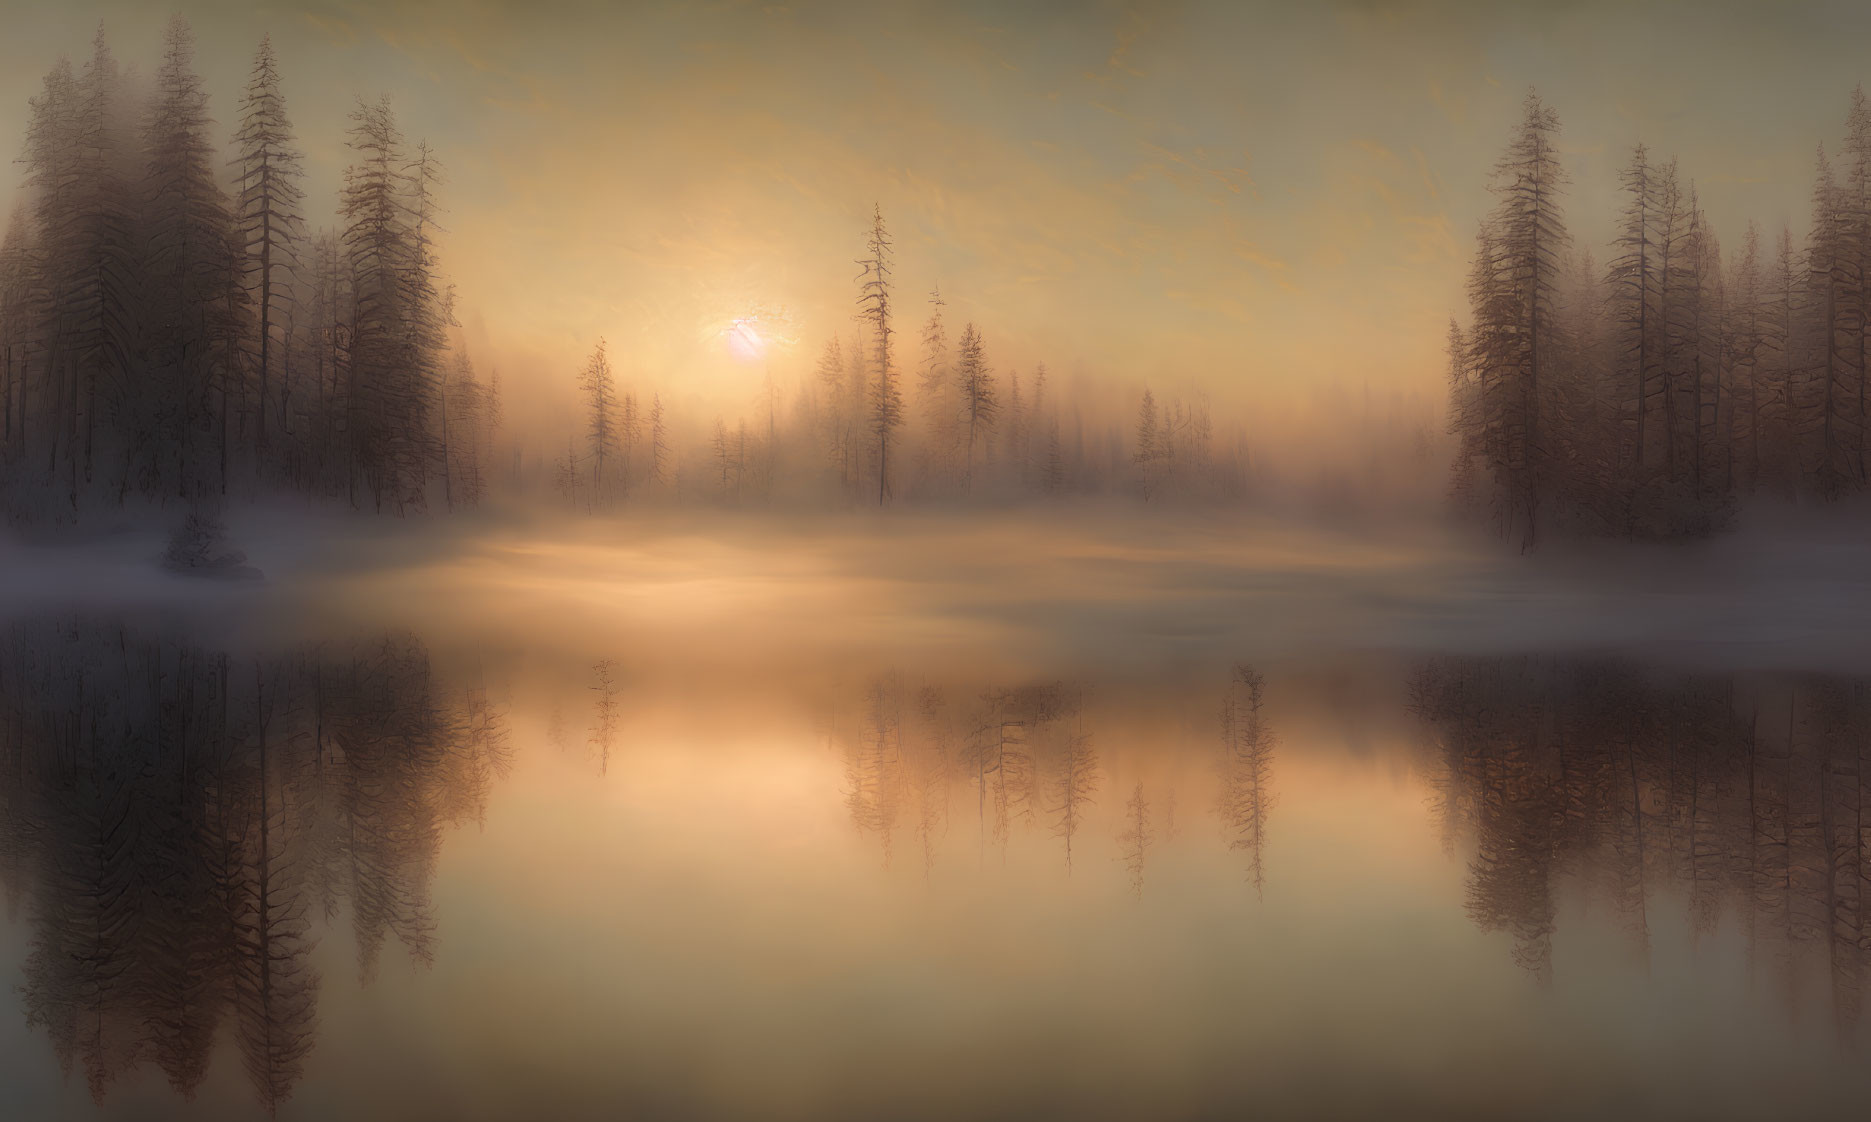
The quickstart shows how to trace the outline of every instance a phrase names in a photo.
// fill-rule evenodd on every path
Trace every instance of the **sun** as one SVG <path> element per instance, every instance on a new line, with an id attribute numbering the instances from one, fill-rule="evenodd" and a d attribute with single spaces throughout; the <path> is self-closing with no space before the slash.
<path id="1" fill-rule="evenodd" d="M 730 353 L 744 361 L 757 361 L 765 356 L 768 348 L 768 340 L 762 335 L 756 317 L 745 316 L 734 319 L 722 332 Z"/>
<path id="2" fill-rule="evenodd" d="M 731 356 L 743 362 L 756 362 L 774 357 L 774 352 L 789 350 L 797 341 L 788 333 L 794 321 L 786 308 L 767 305 L 755 305 L 717 327 L 707 329 L 723 342 Z"/>

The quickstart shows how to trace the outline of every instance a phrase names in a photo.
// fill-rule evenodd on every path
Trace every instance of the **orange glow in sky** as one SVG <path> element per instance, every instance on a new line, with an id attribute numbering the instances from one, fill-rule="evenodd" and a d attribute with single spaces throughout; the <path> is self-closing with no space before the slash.
<path id="1" fill-rule="evenodd" d="M 1041 362 L 1083 401 L 1100 392 L 1125 410 L 1147 384 L 1161 396 L 1204 394 L 1266 435 L 1306 436 L 1307 419 L 1368 388 L 1441 402 L 1447 320 L 1466 306 L 1463 285 L 1476 224 L 1493 203 L 1485 179 L 1532 84 L 1561 115 L 1573 232 L 1603 260 L 1618 169 L 1636 140 L 1678 157 L 1725 244 L 1738 244 L 1745 220 L 1803 228 L 1813 150 L 1838 132 L 1871 16 L 1839 9 L 1824 30 L 1749 7 L 1715 8 L 1687 21 L 1663 5 L 1269 3 L 527 4 L 482 0 L 262 0 L 233 7 L 215 0 L 101 0 L 11 13 L 0 62 L 0 151 L 20 152 L 28 100 L 59 53 L 83 60 L 100 17 L 120 59 L 149 73 L 171 7 L 193 22 L 212 116 L 229 133 L 255 43 L 270 31 L 306 164 L 307 218 L 327 226 L 346 161 L 345 118 L 358 97 L 388 93 L 409 140 L 428 139 L 448 168 L 442 258 L 478 368 L 502 371 L 514 426 L 562 424 L 583 358 L 605 336 L 623 389 L 661 388 L 675 416 L 739 412 L 767 371 L 784 387 L 809 376 L 823 342 L 853 335 L 855 265 L 875 205 L 895 238 L 899 359 L 913 369 L 929 295 L 939 287 L 953 334 L 976 322 L 996 371 L 1031 371 Z M 777 351 L 765 322 L 721 336 L 694 330 L 763 301 L 783 302 L 795 314 L 797 346 Z M 1706 62 L 1732 46 L 1783 43 L 1801 62 L 1718 72 Z"/>

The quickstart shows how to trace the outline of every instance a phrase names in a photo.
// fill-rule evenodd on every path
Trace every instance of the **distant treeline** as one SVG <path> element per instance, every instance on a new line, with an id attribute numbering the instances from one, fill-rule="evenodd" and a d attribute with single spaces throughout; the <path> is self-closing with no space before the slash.
<path id="1" fill-rule="evenodd" d="M 631 498 L 659 495 L 738 505 L 784 497 L 878 504 L 907 499 L 998 498 L 1120 492 L 1148 501 L 1165 497 L 1236 498 L 1247 492 L 1250 464 L 1246 440 L 1237 427 L 1218 434 L 1207 399 L 1161 402 L 1146 388 L 1138 398 L 1134 418 L 1111 417 L 1065 396 L 1042 362 L 1026 373 L 996 366 L 981 328 L 968 322 L 956 336 L 939 291 L 930 293 L 918 337 L 905 341 L 892 239 L 880 210 L 874 211 L 858 267 L 853 334 L 826 340 L 811 375 L 784 396 L 770 375 L 750 414 L 718 417 L 685 448 L 674 440 L 662 396 L 620 390 L 602 339 L 577 379 L 584 412 L 580 428 L 552 470 L 560 496 L 578 509 L 603 509 Z M 754 348 L 779 326 L 755 313 L 727 329 Z"/>
<path id="2" fill-rule="evenodd" d="M 453 504 L 478 498 L 500 413 L 498 381 L 478 382 L 463 350 L 449 347 L 453 297 L 439 282 L 434 247 L 440 165 L 425 144 L 405 145 L 387 102 L 359 103 L 347 133 L 352 157 L 337 204 L 338 228 L 313 233 L 302 212 L 301 166 L 271 44 L 261 41 L 233 125 L 231 153 L 220 150 L 185 22 L 169 23 L 160 62 L 148 78 L 120 68 L 100 28 L 87 63 L 56 62 L 32 101 L 25 154 L 29 202 L 15 211 L 0 249 L 0 484 L 15 518 L 70 518 L 86 507 L 122 504 L 134 496 L 196 504 L 267 489 L 341 497 L 358 507 L 398 511 L 421 507 L 435 495 Z"/>
<path id="3" fill-rule="evenodd" d="M 1459 441 L 1452 488 L 1458 506 L 1491 517 L 1502 534 L 1529 547 L 1549 531 L 1656 539 L 1705 534 L 1729 524 L 1741 501 L 1761 492 L 1831 501 L 1863 490 L 1871 476 L 1867 391 L 1871 370 L 1871 107 L 1861 90 L 1852 94 L 1838 166 L 1819 150 L 1810 230 L 1800 247 L 1786 228 L 1766 238 L 1751 222 L 1726 262 L 1691 181 L 1638 144 L 1620 178 L 1624 200 L 1607 268 L 1599 269 L 1589 251 L 1573 253 L 1561 206 L 1566 178 L 1555 145 L 1557 115 L 1530 93 L 1523 120 L 1494 171 L 1499 204 L 1482 225 L 1469 286 L 1470 323 L 1450 325 L 1450 426 Z"/>
<path id="4" fill-rule="evenodd" d="M 673 417 L 668 393 L 624 384 L 603 341 L 580 370 L 529 371 L 529 386 L 576 380 L 582 406 L 556 434 L 505 432 L 499 373 L 476 375 L 437 256 L 442 165 L 426 143 L 406 144 L 387 101 L 360 101 L 346 124 L 350 161 L 327 227 L 310 218 L 298 147 L 272 45 L 263 39 L 227 127 L 215 125 L 186 23 L 173 19 L 153 73 L 120 66 L 100 28 L 85 62 L 56 61 L 30 103 L 24 193 L 0 243 L 0 508 L 12 521 L 65 521 L 138 502 L 200 509 L 280 493 L 394 514 L 475 506 L 495 492 L 597 512 L 648 502 L 744 506 L 782 501 L 837 505 L 1115 495 L 1148 502 L 1243 499 L 1268 472 L 1238 421 L 1218 419 L 1201 393 L 1182 401 L 1142 389 L 1116 410 L 1047 372 L 997 365 L 987 333 L 973 322 L 954 330 L 938 292 L 907 314 L 891 237 L 878 210 L 861 244 L 851 332 L 826 341 L 807 376 L 767 382 L 745 411 L 713 417 Z M 1341 498 L 1374 481 L 1418 475 L 1429 457 L 1428 416 L 1373 420 L 1367 393 L 1364 427 L 1350 437 L 1360 460 L 1327 484 Z M 788 339 L 757 314 L 734 326 L 752 348 Z"/>

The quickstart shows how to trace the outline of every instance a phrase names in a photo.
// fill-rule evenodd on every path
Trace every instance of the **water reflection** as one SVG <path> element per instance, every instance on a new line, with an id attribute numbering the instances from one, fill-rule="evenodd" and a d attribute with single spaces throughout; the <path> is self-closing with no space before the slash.
<path id="1" fill-rule="evenodd" d="M 656 1117 L 1220 1116 L 1259 1107 L 1281 1116 L 1380 1114 L 1407 1092 L 1406 1116 L 1585 1115 L 1637 1077 L 1675 1097 L 1691 1072 L 1746 1072 L 1691 1103 L 1710 1117 L 1758 1115 L 1791 1063 L 1810 1067 L 1809 1116 L 1825 1113 L 1863 1088 L 1863 1054 L 1814 1046 L 1774 1006 L 1823 1006 L 1847 1034 L 1857 1020 L 1866 956 L 1861 761 L 1871 722 L 1871 690 L 1842 679 L 1674 674 L 1534 657 L 1199 664 L 1153 680 L 902 662 L 898 672 L 750 677 L 660 667 L 660 653 L 628 641 L 507 653 L 396 634 L 267 650 L 93 621 L 22 624 L 0 634 L 0 878 L 23 922 L 3 934 L 36 1050 L 20 1115 L 56 1114 L 56 1060 L 71 1076 L 63 1113 L 84 1115 L 84 1087 L 115 1117 L 222 1117 L 234 1102 L 298 1117 L 614 1117 L 629 1105 Z M 1475 1081 L 1446 1079 L 1452 1057 L 1477 1057 Z M 1541 1087 L 1556 1066 L 1579 1072 L 1576 1088 Z M 1749 969 L 1771 998 L 1737 985 Z"/>
<path id="2" fill-rule="evenodd" d="M 1235 667 L 1222 704 L 1220 726 L 1222 743 L 1220 812 L 1232 848 L 1247 853 L 1249 878 L 1258 895 L 1264 890 L 1264 851 L 1268 815 L 1275 800 L 1271 777 L 1274 737 L 1264 713 L 1264 678 L 1255 668 L 1242 664 Z"/>
<path id="3" fill-rule="evenodd" d="M 1686 900 L 1694 934 L 1708 935 L 1729 912 L 1745 938 L 1751 969 L 1771 978 L 1790 1007 L 1816 981 L 1840 1035 L 1850 1037 L 1860 1018 L 1871 933 L 1866 917 L 1871 821 L 1866 821 L 1866 753 L 1871 744 L 1871 682 L 1828 677 L 1752 678 L 1744 676 L 1656 677 L 1617 665 L 1511 658 L 1441 660 L 1422 667 L 1413 684 L 1413 705 L 1433 733 L 1430 766 L 1444 838 L 1472 843 L 1467 890 L 1468 913 L 1481 928 L 1511 933 L 1514 959 L 1542 980 L 1551 980 L 1559 898 L 1568 887 L 1612 910 L 1637 956 L 1649 956 L 1657 898 L 1666 891 Z"/>
<path id="4" fill-rule="evenodd" d="M 418 963 L 430 960 L 436 938 L 429 892 L 444 827 L 480 816 L 492 778 L 508 765 L 504 719 L 482 688 L 445 689 L 434 679 L 424 645 L 406 634 L 255 658 L 148 637 L 122 627 L 69 622 L 13 626 L 0 647 L 0 868 L 11 908 L 24 908 L 33 929 L 22 995 L 28 1023 L 48 1036 L 65 1071 L 78 1070 L 99 1102 L 115 1079 L 142 1063 L 156 1065 L 179 1094 L 191 1097 L 206 1075 L 217 1034 L 229 1033 L 260 1102 L 270 1110 L 291 1095 L 313 1043 L 320 979 L 310 964 L 317 918 L 348 910 L 362 978 L 372 977 L 387 939 L 394 936 Z"/>
<path id="5" fill-rule="evenodd" d="M 1017 830 L 1057 838 L 1066 872 L 1073 868 L 1075 843 L 1106 782 L 1085 685 L 1057 681 L 969 688 L 925 684 L 912 687 L 895 674 L 871 680 L 857 701 L 832 708 L 824 734 L 842 755 L 845 805 L 855 826 L 880 846 L 886 866 L 894 860 L 899 832 L 913 839 L 925 876 L 934 868 L 940 840 L 955 818 L 951 802 L 959 796 L 964 820 L 971 817 L 978 861 L 984 862 L 990 844 L 1004 853 Z M 1265 887 L 1264 851 L 1269 813 L 1274 805 L 1273 760 L 1277 740 L 1265 713 L 1265 679 L 1254 667 L 1237 663 L 1220 695 L 1215 718 L 1206 728 L 1214 786 L 1213 803 L 1223 841 L 1244 855 L 1246 876 L 1258 896 Z M 1155 842 L 1149 793 L 1141 780 L 1123 795 L 1122 830 L 1114 837 L 1134 894 L 1142 896 L 1150 846 Z M 1172 787 L 1163 796 L 1165 833 L 1177 838 L 1178 792 Z"/>

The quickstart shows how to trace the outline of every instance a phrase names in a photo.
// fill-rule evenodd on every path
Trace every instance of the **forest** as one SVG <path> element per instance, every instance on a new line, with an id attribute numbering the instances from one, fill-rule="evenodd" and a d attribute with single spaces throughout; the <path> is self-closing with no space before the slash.
<path id="1" fill-rule="evenodd" d="M 300 164 L 271 42 L 260 42 L 237 111 L 231 153 L 220 148 L 188 26 L 178 17 L 168 24 L 159 64 L 147 75 L 119 63 L 101 26 L 82 66 L 60 58 L 31 102 L 25 164 L 27 199 L 11 217 L 0 253 L 0 448 L 8 510 L 17 519 L 65 519 L 137 499 L 212 509 L 228 498 L 282 489 L 337 498 L 362 509 L 400 511 L 421 507 L 437 487 L 448 501 L 474 501 L 485 477 L 486 437 L 499 423 L 498 384 L 478 382 L 464 355 L 448 347 L 453 298 L 439 279 L 435 242 L 440 161 L 424 144 L 408 145 L 387 102 L 360 102 L 348 123 L 349 165 L 332 229 L 310 230 Z"/>
<path id="2" fill-rule="evenodd" d="M 507 431 L 499 371 L 477 372 L 442 263 L 445 172 L 441 154 L 402 135 L 389 100 L 359 100 L 345 125 L 349 161 L 338 197 L 318 207 L 304 193 L 302 159 L 271 41 L 260 42 L 228 129 L 215 124 L 187 24 L 174 19 L 150 74 L 119 63 L 101 27 L 84 63 L 55 62 L 30 105 L 22 196 L 0 245 L 0 496 L 13 522 L 64 522 L 137 503 L 213 512 L 229 502 L 292 494 L 341 508 L 396 514 L 475 507 L 499 498 L 587 513 L 658 504 L 851 506 L 1122 496 L 1134 502 L 1245 502 L 1278 473 L 1250 443 L 1246 417 L 1219 417 L 1204 393 L 1186 400 L 1137 389 L 1122 416 L 1074 380 L 998 364 L 982 324 L 952 322 L 940 291 L 908 292 L 882 206 L 854 242 L 851 328 L 828 338 L 793 385 L 773 371 L 772 347 L 794 343 L 786 314 L 757 308 L 721 329 L 721 346 L 767 365 L 757 400 L 735 415 L 678 415 L 666 387 L 635 383 L 603 338 L 577 371 L 529 371 L 519 385 L 561 384 L 578 408 L 552 434 Z M 1639 143 L 1619 176 L 1621 211 L 1602 257 L 1569 234 L 1558 114 L 1533 94 L 1492 178 L 1497 205 L 1480 226 L 1468 286 L 1468 320 L 1448 325 L 1448 443 L 1403 407 L 1357 426 L 1352 477 L 1401 479 L 1449 456 L 1451 504 L 1525 550 L 1550 535 L 1669 540 L 1728 529 L 1753 498 L 1833 503 L 1864 490 L 1871 464 L 1871 106 L 1854 92 L 1837 153 L 1818 152 L 1805 238 L 1748 224 L 1726 258 L 1688 172 Z"/>
<path id="3" fill-rule="evenodd" d="M 1494 170 L 1495 208 L 1480 227 L 1468 286 L 1469 320 L 1449 324 L 1449 424 L 1456 441 L 1451 491 L 1455 505 L 1527 549 L 1549 534 L 1658 539 L 1700 536 L 1731 526 L 1742 504 L 1758 495 L 1832 503 L 1863 491 L 1868 481 L 1867 379 L 1871 379 L 1871 108 L 1861 88 L 1849 98 L 1842 146 L 1817 152 L 1808 229 L 1801 245 L 1787 227 L 1766 231 L 1750 221 L 1726 259 L 1689 174 L 1638 143 L 1619 176 L 1621 211 L 1603 266 L 1567 232 L 1558 113 L 1530 92 L 1521 121 Z"/>
<path id="4" fill-rule="evenodd" d="M 581 370 L 529 374 L 575 388 L 579 415 L 565 418 L 565 440 L 506 431 L 499 371 L 476 372 L 442 262 L 444 157 L 403 135 L 388 99 L 359 99 L 345 127 L 348 162 L 339 196 L 324 207 L 305 197 L 302 157 L 271 40 L 260 42 L 228 130 L 216 124 L 185 21 L 171 20 L 153 72 L 120 63 L 102 26 L 83 63 L 55 62 L 30 105 L 23 194 L 0 245 L 0 500 L 14 523 L 68 522 L 133 504 L 213 513 L 229 503 L 291 494 L 348 509 L 396 514 L 477 507 L 494 492 L 591 513 L 643 502 L 739 506 L 783 500 L 837 505 L 1116 493 L 1141 501 L 1241 499 L 1254 467 L 1243 425 L 1218 423 L 1206 398 L 1162 400 L 1143 388 L 1128 419 L 1072 398 L 1042 363 L 1027 371 L 998 367 L 982 328 L 949 323 L 939 290 L 918 302 L 900 289 L 893 238 L 877 207 L 857 257 L 851 332 L 827 339 L 809 374 L 784 390 L 769 371 L 756 407 L 735 417 L 676 417 L 662 391 L 628 386 L 602 338 Z M 765 350 L 785 327 L 759 311 L 725 328 L 724 346 Z M 1424 452 L 1423 432 L 1412 429 L 1411 454 Z"/>

